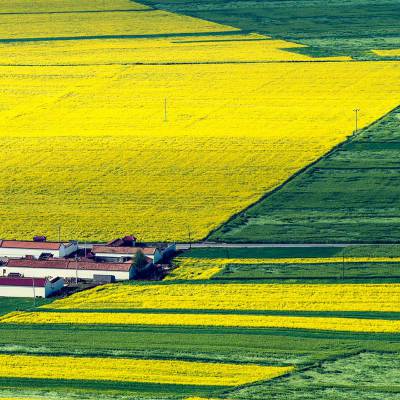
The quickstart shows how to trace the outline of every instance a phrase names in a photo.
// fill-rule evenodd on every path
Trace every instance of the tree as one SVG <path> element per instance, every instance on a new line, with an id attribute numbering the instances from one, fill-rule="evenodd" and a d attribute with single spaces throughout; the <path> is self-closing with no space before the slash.
<path id="1" fill-rule="evenodd" d="M 139 273 L 144 270 L 144 269 L 148 263 L 148 262 L 145 256 L 142 251 L 138 251 L 135 256 L 133 262 L 133 266 L 136 270 Z"/>

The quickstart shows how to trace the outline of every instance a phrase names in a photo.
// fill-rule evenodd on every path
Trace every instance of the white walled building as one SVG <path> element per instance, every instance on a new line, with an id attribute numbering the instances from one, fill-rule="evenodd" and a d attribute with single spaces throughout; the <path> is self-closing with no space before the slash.
<path id="1" fill-rule="evenodd" d="M 79 245 L 75 242 L 67 243 L 52 242 L 42 241 L 44 242 L 36 241 L 29 241 L 7 240 L 0 240 L 0 257 L 15 258 L 22 258 L 28 256 L 39 258 L 43 253 L 50 254 L 56 258 L 60 258 L 65 257 L 77 251 Z"/>
<path id="2" fill-rule="evenodd" d="M 48 279 L 44 278 L 22 278 L 0 277 L 0 297 L 37 297 L 46 298 L 61 291 L 64 286 L 64 280 L 61 278 Z"/>
<path id="3" fill-rule="evenodd" d="M 127 247 L 119 246 L 97 245 L 93 245 L 92 252 L 97 260 L 101 260 L 113 262 L 123 262 L 133 260 L 137 253 L 141 252 L 147 257 L 151 259 L 153 263 L 158 263 L 162 258 L 162 254 L 160 250 L 154 247 Z"/>
<path id="4" fill-rule="evenodd" d="M 101 276 L 110 275 L 115 277 L 115 280 L 128 280 L 134 278 L 134 271 L 131 262 L 125 263 L 101 263 L 90 261 L 85 261 L 70 259 L 53 259 L 43 260 L 21 259 L 9 259 L 6 265 L 0 267 L 1 274 L 4 276 L 17 273 L 23 276 L 46 278 L 44 277 L 55 277 L 60 276 L 66 279 L 71 278 L 86 279 L 90 280 L 94 279 L 94 275 Z"/>

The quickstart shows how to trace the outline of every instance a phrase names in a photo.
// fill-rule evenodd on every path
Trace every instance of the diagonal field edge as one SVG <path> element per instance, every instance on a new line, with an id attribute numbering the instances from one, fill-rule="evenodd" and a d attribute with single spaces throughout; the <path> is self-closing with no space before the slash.
<path id="1" fill-rule="evenodd" d="M 308 171 L 315 165 L 319 162 L 330 156 L 343 148 L 347 144 L 370 128 L 377 124 L 382 120 L 392 113 L 400 110 L 400 105 L 398 105 L 392 109 L 370 124 L 366 126 L 354 133 L 348 136 L 346 140 L 340 143 L 335 146 L 329 151 L 311 163 L 302 168 L 292 175 L 282 183 L 274 189 L 266 193 L 255 202 L 238 212 L 234 214 L 227 220 L 211 231 L 201 242 L 208 241 L 212 236 L 215 233 L 219 230 L 226 224 L 231 222 L 238 217 L 245 213 L 250 209 L 259 204 L 284 188 L 287 184 L 291 182 L 299 176 L 304 173 Z M 216 239 L 217 241 L 221 241 L 220 239 Z"/>

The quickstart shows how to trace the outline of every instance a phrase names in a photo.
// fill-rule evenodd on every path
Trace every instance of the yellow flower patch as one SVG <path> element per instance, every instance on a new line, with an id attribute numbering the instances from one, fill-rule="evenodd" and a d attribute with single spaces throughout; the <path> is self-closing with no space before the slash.
<path id="1" fill-rule="evenodd" d="M 186 314 L 180 313 L 176 314 L 148 313 L 98 313 L 94 312 L 88 313 L 78 313 L 70 312 L 66 313 L 52 312 L 16 312 L 0 318 L 0 324 L 95 324 L 118 325 L 159 325 L 200 326 L 242 327 L 255 328 L 279 328 L 358 332 L 381 333 L 400 333 L 400 321 L 396 320 L 341 318 L 282 316 L 212 314 Z"/>
<path id="2" fill-rule="evenodd" d="M 191 362 L 168 360 L 155 360 L 108 358 L 33 356 L 16 355 L 0 355 L 0 377 L 79 380 L 97 380 L 131 382 L 139 382 L 165 384 L 181 384 L 219 386 L 236 386 L 255 381 L 270 379 L 292 371 L 294 367 L 271 367 L 267 366 L 236 364 Z"/>
<path id="3" fill-rule="evenodd" d="M 400 55 L 400 49 L 384 49 L 380 50 L 372 50 L 373 52 L 379 56 L 384 57 L 399 57 Z"/>
<path id="4" fill-rule="evenodd" d="M 0 189 L 3 194 L 0 212 L 3 222 L 0 227 L 0 236 L 30 238 L 38 230 L 56 238 L 56 225 L 61 223 L 63 237 L 96 240 L 106 240 L 115 235 L 132 231 L 142 240 L 188 240 L 188 226 L 194 239 L 200 239 L 232 215 L 250 204 L 349 135 L 354 127 L 354 106 L 360 107 L 360 127 L 369 124 L 397 105 L 400 86 L 400 62 L 361 62 L 191 65 L 36 67 L 0 67 L 0 83 L 3 101 L 0 113 L 0 130 L 3 150 L 0 154 Z M 165 98 L 167 102 L 166 122 L 164 111 Z"/>
<path id="5" fill-rule="evenodd" d="M 298 311 L 357 311 L 396 312 L 400 311 L 400 284 L 248 284 L 185 284 L 153 285 L 108 285 L 82 292 L 44 306 L 42 308 L 69 309 L 174 309 L 219 310 L 258 310 L 262 311 L 271 310 Z"/>

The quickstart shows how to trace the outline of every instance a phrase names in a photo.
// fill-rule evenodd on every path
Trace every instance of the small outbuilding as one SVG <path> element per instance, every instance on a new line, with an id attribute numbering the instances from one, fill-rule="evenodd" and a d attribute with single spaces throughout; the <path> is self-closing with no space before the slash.
<path id="1" fill-rule="evenodd" d="M 49 297 L 61 291 L 64 286 L 64 279 L 56 277 L 52 279 L 42 278 L 9 277 L 0 277 L 0 297 L 21 297 L 32 298 L 36 297 L 45 298 Z"/>
<path id="2" fill-rule="evenodd" d="M 44 240 L 25 241 L 13 240 L 0 240 L 0 257 L 13 258 L 31 257 L 35 258 L 39 258 L 44 255 L 60 258 L 68 256 L 74 253 L 78 250 L 78 246 L 77 242 L 61 243 L 63 242 L 48 242 Z"/>
<path id="3" fill-rule="evenodd" d="M 147 257 L 151 259 L 153 263 L 157 263 L 162 259 L 162 255 L 159 249 L 154 247 L 133 247 L 119 246 L 97 245 L 93 245 L 92 251 L 97 261 L 116 262 L 124 262 L 133 260 L 137 253 L 141 252 Z"/>

